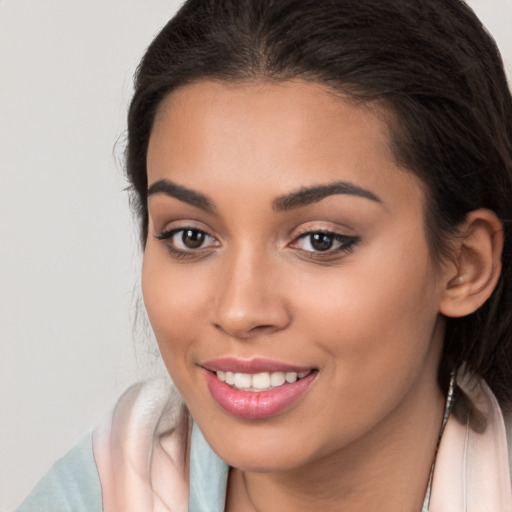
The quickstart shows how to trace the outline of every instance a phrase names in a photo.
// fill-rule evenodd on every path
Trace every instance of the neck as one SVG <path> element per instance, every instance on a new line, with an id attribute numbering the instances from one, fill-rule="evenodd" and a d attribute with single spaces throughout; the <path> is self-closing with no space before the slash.
<path id="1" fill-rule="evenodd" d="M 226 512 L 241 510 L 264 512 L 272 510 L 300 512 L 313 510 L 334 511 L 355 511 L 378 510 L 382 512 L 403 512 L 420 511 L 429 479 L 431 467 L 442 422 L 444 406 L 444 397 L 436 385 L 420 393 L 412 392 L 393 413 L 355 442 L 332 454 L 293 470 L 279 473 L 258 473 L 246 472 L 233 468 L 229 477 Z"/>

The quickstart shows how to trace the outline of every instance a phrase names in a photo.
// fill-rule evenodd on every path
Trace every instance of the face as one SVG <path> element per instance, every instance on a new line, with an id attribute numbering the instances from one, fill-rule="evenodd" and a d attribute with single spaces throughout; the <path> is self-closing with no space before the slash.
<path id="1" fill-rule="evenodd" d="M 398 167 L 391 154 L 386 126 L 377 112 L 351 103 L 318 84 L 293 81 L 270 85 L 230 85 L 218 82 L 193 83 L 174 92 L 162 103 L 151 134 L 148 152 L 149 228 L 143 266 L 143 289 L 145 304 L 166 366 L 194 418 L 214 450 L 233 467 L 258 471 L 278 471 L 303 467 L 325 458 L 395 435 L 421 408 L 430 407 L 438 395 L 436 376 L 442 336 L 439 305 L 444 282 L 430 259 L 424 228 L 424 193 L 416 177 Z"/>

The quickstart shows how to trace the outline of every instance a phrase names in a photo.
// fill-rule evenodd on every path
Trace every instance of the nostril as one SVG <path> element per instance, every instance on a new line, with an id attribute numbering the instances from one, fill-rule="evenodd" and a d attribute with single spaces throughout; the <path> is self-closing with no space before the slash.
<path id="1" fill-rule="evenodd" d="M 240 339 L 246 339 L 262 335 L 269 335 L 281 329 L 279 326 L 270 324 L 252 325 L 226 325 L 226 323 L 213 323 L 215 328 L 232 337 Z"/>

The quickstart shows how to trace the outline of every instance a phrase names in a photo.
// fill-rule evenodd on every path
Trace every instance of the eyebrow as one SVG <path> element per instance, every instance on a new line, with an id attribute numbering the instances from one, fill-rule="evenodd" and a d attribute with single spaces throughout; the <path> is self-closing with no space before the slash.
<path id="1" fill-rule="evenodd" d="M 148 197 L 155 194 L 161 194 L 161 193 L 187 203 L 198 208 L 208 212 L 212 212 L 215 211 L 215 207 L 212 201 L 207 196 L 195 191 L 174 183 L 166 179 L 162 179 L 152 184 L 149 188 L 147 193 Z"/>
<path id="2" fill-rule="evenodd" d="M 295 192 L 278 197 L 272 203 L 274 211 L 285 211 L 309 205 L 320 201 L 329 196 L 340 194 L 349 195 L 368 199 L 375 202 L 382 203 L 381 199 L 372 192 L 349 182 L 341 181 L 338 182 L 310 187 L 304 187 Z"/>
<path id="3" fill-rule="evenodd" d="M 302 188 L 297 191 L 279 197 L 273 200 L 272 206 L 275 211 L 285 211 L 306 206 L 320 201 L 329 196 L 340 194 L 350 195 L 365 198 L 375 202 L 382 203 L 381 199 L 372 192 L 349 182 L 340 181 L 328 184 Z M 216 209 L 214 204 L 207 196 L 166 179 L 163 179 L 156 182 L 149 187 L 147 194 L 149 196 L 162 193 L 168 196 L 172 197 L 208 212 L 214 212 Z"/>

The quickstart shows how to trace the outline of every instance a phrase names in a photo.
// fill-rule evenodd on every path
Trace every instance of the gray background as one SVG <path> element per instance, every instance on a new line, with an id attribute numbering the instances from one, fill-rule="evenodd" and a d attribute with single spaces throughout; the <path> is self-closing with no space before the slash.
<path id="1" fill-rule="evenodd" d="M 149 0 L 0 0 L 0 511 L 11 510 L 23 498 L 53 461 L 94 425 L 130 383 L 160 370 L 151 336 L 136 319 L 140 258 L 135 226 L 128 208 L 122 169 L 122 157 L 126 107 L 130 97 L 132 75 L 145 47 L 179 5 L 179 1 Z M 471 0 L 472 5 L 498 41 L 512 76 L 512 0 Z"/>

